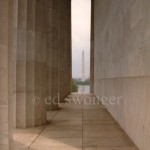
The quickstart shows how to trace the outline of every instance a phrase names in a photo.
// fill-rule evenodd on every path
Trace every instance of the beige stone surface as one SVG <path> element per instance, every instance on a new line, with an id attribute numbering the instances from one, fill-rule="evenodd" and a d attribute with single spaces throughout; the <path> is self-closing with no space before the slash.
<path id="1" fill-rule="evenodd" d="M 31 1 L 24 0 L 20 1 L 15 1 L 14 8 L 15 6 L 16 11 L 14 15 L 15 19 L 14 32 L 14 40 L 15 46 L 14 46 L 16 53 L 16 59 L 13 65 L 16 65 L 14 73 L 14 87 L 15 97 L 14 104 L 15 108 L 14 113 L 14 126 L 19 127 L 29 127 L 34 126 L 41 125 L 46 123 L 46 105 L 44 99 L 46 96 L 46 21 L 45 23 L 46 17 L 45 11 L 46 9 L 46 5 L 45 1 Z M 36 98 L 41 100 L 37 106 L 34 102 Z"/>
<path id="2" fill-rule="evenodd" d="M 12 30 L 13 32 L 12 23 L 13 23 L 12 18 L 13 11 L 12 6 L 12 1 L 8 0 L 4 1 L 0 1 L 0 8 L 1 6 L 0 13 L 0 149 L 7 150 L 10 148 L 12 149 L 12 130 L 11 130 L 13 122 L 12 121 L 12 117 L 11 119 L 10 114 L 12 114 L 12 71 L 13 53 Z"/>
<path id="3" fill-rule="evenodd" d="M 70 94 L 71 89 L 72 75 L 72 66 L 71 57 L 72 59 L 71 52 L 72 54 L 71 49 L 72 44 L 71 41 L 71 0 L 67 0 L 61 1 L 63 0 L 58 0 L 59 14 L 58 27 L 59 25 L 58 39 L 59 37 L 58 54 L 58 75 L 58 81 L 59 91 L 58 89 L 60 96 L 60 101 L 63 102 L 66 97 Z"/>
<path id="4" fill-rule="evenodd" d="M 29 127 L 38 126 L 46 124 L 46 104 L 44 100 L 48 96 L 54 97 L 59 92 L 58 88 L 61 84 L 60 92 L 63 96 L 67 96 L 69 94 L 71 86 L 71 1 L 69 0 L 62 1 L 50 0 L 49 1 L 43 0 L 7 0 L 5 1 L 1 0 L 0 3 L 1 8 L 0 11 L 0 72 L 0 149 L 12 149 L 11 145 L 12 141 L 11 126 L 24 128 Z M 63 83 L 58 79 L 58 68 L 60 64 L 59 70 L 66 70 L 66 74 L 60 71 Z M 58 66 L 58 51 L 61 52 L 62 60 Z M 39 103 L 34 103 L 35 98 L 41 99 Z M 58 25 L 58 20 L 60 24 L 59 24 L 58 28 L 54 28 Z M 58 39 L 58 31 L 61 36 Z M 59 107 L 50 107 L 54 109 Z M 62 19 L 62 14 L 65 17 Z M 63 46 L 58 48 L 59 45 Z"/>
<path id="5" fill-rule="evenodd" d="M 150 150 L 150 135 L 149 137 L 150 129 L 149 125 L 150 121 L 149 113 L 150 115 L 149 106 L 150 108 L 149 93 L 150 88 L 149 83 L 150 83 L 149 72 L 149 62 L 150 58 L 149 52 L 150 32 L 149 28 L 150 18 L 150 8 L 149 10 L 150 2 L 147 0 L 121 0 L 123 1 L 115 0 L 95 0 L 94 23 L 94 58 L 95 70 L 94 74 L 95 78 L 95 93 L 102 101 L 102 97 L 104 96 L 109 98 L 113 96 L 116 97 L 122 97 L 120 103 L 115 105 L 109 103 L 108 110 L 115 119 L 121 126 L 138 147 L 142 150 Z"/>
<path id="6" fill-rule="evenodd" d="M 94 0 L 91 0 L 91 32 L 90 47 L 90 92 L 93 93 L 94 93 Z"/>
<path id="7" fill-rule="evenodd" d="M 100 108 L 95 110 L 93 104 L 88 106 L 92 108 L 87 111 L 87 109 L 84 109 L 85 104 L 81 101 L 80 105 L 83 109 L 78 109 L 79 106 L 74 104 L 70 105 L 70 107 L 64 107 L 69 104 L 63 104 L 62 109 L 57 112 L 51 121 L 50 124 L 44 127 L 39 128 L 23 129 L 25 130 L 20 129 L 16 129 L 14 135 L 16 143 L 16 150 L 18 147 L 23 148 L 20 150 L 26 150 L 27 148 L 31 150 L 67 150 L 138 150 L 135 146 L 116 122 L 114 124 L 114 120 L 113 120 L 108 112 L 100 107 L 98 107 Z M 84 121 L 84 116 L 89 116 L 87 115 L 94 116 L 99 116 L 96 121 L 90 120 Z M 73 116 L 75 115 L 77 116 L 81 115 L 82 121 L 78 120 L 72 120 L 72 118 L 64 115 L 68 113 Z M 111 117 L 109 119 L 108 117 L 109 122 L 107 122 L 107 125 L 103 124 L 104 123 L 100 121 L 103 120 L 103 115 L 99 115 L 101 114 L 106 114 Z M 57 116 L 59 116 L 62 115 L 62 116 L 61 120 L 60 117 L 58 120 Z M 88 130 L 84 127 L 88 124 Z M 72 109 L 73 105 L 78 108 Z M 93 122 L 95 122 L 95 126 L 94 124 Z M 99 130 L 96 129 L 98 128 Z"/>
<path id="8" fill-rule="evenodd" d="M 48 34 L 47 41 L 47 78 L 48 76 L 47 82 L 48 80 L 47 89 L 47 95 L 53 99 L 56 97 L 60 97 L 55 100 L 59 101 L 58 100 L 62 102 L 70 92 L 71 90 L 71 39 L 71 10 L 71 1 L 69 0 L 62 1 L 60 0 L 50 0 L 49 2 L 48 0 L 47 11 L 47 18 L 48 16 L 47 25 Z M 58 109 L 59 105 L 52 103 L 51 107 L 48 106 L 49 109 L 54 109 L 52 110 Z"/>

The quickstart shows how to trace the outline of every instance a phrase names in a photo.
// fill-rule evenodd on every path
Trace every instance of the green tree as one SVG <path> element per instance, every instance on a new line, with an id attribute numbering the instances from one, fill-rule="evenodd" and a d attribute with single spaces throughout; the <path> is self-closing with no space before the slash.
<path id="1" fill-rule="evenodd" d="M 72 92 L 78 92 L 78 87 L 75 82 L 76 81 L 72 80 Z"/>

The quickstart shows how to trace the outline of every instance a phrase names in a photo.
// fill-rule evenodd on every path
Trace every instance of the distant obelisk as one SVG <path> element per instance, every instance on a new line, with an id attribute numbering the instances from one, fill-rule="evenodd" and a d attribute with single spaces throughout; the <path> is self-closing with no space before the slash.
<path id="1" fill-rule="evenodd" d="M 85 68 L 84 55 L 84 49 L 82 52 L 82 78 L 81 79 L 83 83 L 85 80 Z"/>

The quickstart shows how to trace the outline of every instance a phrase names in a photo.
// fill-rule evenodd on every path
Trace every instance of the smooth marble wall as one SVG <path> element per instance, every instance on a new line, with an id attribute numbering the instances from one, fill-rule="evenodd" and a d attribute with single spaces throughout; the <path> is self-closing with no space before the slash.
<path id="1" fill-rule="evenodd" d="M 129 136 L 139 148 L 141 150 L 150 150 L 150 125 L 149 127 L 150 121 L 150 99 L 149 101 L 150 95 L 149 96 L 150 86 L 150 71 L 149 67 L 150 63 L 150 23 L 150 1 L 146 0 L 95 0 L 94 23 L 94 65 L 95 69 L 94 74 L 95 78 L 94 83 L 94 91 L 97 96 L 101 98 L 104 96 L 110 97 L 113 96 L 118 97 L 122 97 L 120 103 L 115 105 L 110 104 L 107 108 L 108 110 L 126 132 Z"/>

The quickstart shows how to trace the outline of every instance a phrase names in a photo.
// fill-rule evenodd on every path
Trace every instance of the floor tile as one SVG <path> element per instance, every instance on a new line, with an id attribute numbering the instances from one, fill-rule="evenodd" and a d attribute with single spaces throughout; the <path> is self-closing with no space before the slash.
<path id="1" fill-rule="evenodd" d="M 125 147 L 84 147 L 83 150 L 139 150 L 133 146 L 127 146 Z"/>
<path id="2" fill-rule="evenodd" d="M 131 141 L 127 138 L 121 137 L 123 138 L 118 137 L 116 138 L 83 138 L 83 146 L 88 146 L 93 147 L 91 146 L 106 147 L 116 147 L 127 146 L 131 146 L 133 145 Z"/>
<path id="3" fill-rule="evenodd" d="M 68 146 L 80 146 L 78 147 L 82 146 L 82 138 L 52 138 L 42 137 L 40 136 L 33 144 L 33 146 L 37 147 L 40 146 L 44 146 L 48 147 L 53 146 L 51 147 L 58 146 L 65 146 L 63 147 Z"/>
<path id="4" fill-rule="evenodd" d="M 53 137 L 56 138 L 82 138 L 82 131 L 44 131 L 41 133 L 41 137 L 42 136 L 49 138 Z"/>
<path id="5" fill-rule="evenodd" d="M 113 125 L 109 125 L 105 124 L 107 125 L 83 125 L 83 130 L 86 131 L 107 131 L 109 134 L 109 131 L 114 130 L 121 130 L 121 129 L 118 125 L 114 124 Z"/>
<path id="6" fill-rule="evenodd" d="M 81 126 L 82 124 L 82 119 L 81 121 L 75 120 L 76 121 L 72 120 L 54 120 L 50 123 L 54 126 L 54 125 L 57 126 L 61 126 L 70 125 L 74 125 L 77 126 L 75 125 Z"/>
<path id="7" fill-rule="evenodd" d="M 82 150 L 82 147 L 66 146 L 59 146 L 55 147 L 57 146 L 53 147 L 51 146 L 49 147 L 44 146 L 40 147 L 42 146 L 35 147 L 37 146 L 33 146 L 28 150 Z"/>
<path id="8" fill-rule="evenodd" d="M 61 126 L 49 126 L 44 130 L 49 131 L 81 131 L 82 130 L 82 126 L 80 125 L 65 125 Z"/>
<path id="9" fill-rule="evenodd" d="M 84 137 L 87 138 L 111 138 L 112 136 L 112 138 L 125 136 L 123 132 L 121 131 L 115 130 L 111 130 L 110 129 L 109 134 L 107 130 L 105 131 L 83 131 L 83 139 Z"/>
<path id="10" fill-rule="evenodd" d="M 88 97 L 92 95 L 77 94 L 79 95 L 73 94 L 71 97 L 71 104 L 66 103 L 60 104 L 61 108 L 58 112 L 53 113 L 53 117 L 49 111 L 47 114 L 51 121 L 49 125 L 44 126 L 36 128 L 24 129 L 14 129 L 15 150 L 73 150 L 138 150 L 131 140 L 129 138 L 107 111 L 107 110 L 101 107 L 101 105 L 86 105 L 86 102 L 78 101 L 81 103 L 73 103 L 75 98 L 78 96 L 83 100 L 85 96 Z"/>

